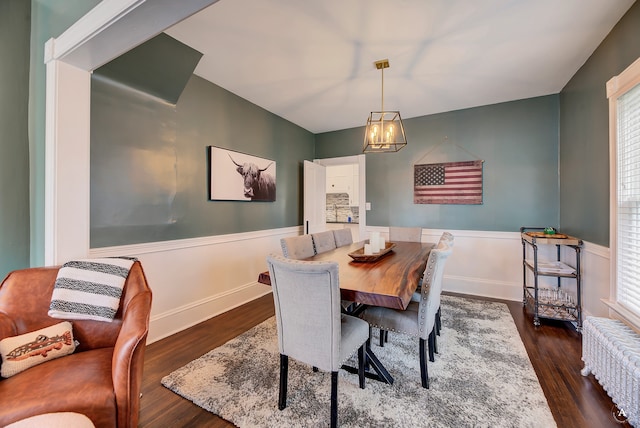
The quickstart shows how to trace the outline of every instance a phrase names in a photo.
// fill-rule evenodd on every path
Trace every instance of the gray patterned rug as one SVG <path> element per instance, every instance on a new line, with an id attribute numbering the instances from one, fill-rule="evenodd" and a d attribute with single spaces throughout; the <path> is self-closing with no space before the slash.
<path id="1" fill-rule="evenodd" d="M 364 390 L 359 389 L 357 375 L 340 370 L 338 387 L 339 425 L 346 427 L 556 427 L 555 422 L 506 304 L 447 296 L 443 296 L 442 307 L 443 328 L 438 340 L 439 353 L 434 363 L 429 362 L 430 390 L 421 388 L 418 360 L 418 340 L 390 332 L 388 344 L 382 349 L 373 341 L 373 350 L 396 380 L 392 386 L 368 379 Z M 329 426 L 330 373 L 316 372 L 290 358 L 287 408 L 280 412 L 277 407 L 279 371 L 279 362 L 275 318 L 271 318 L 254 328 L 175 371 L 161 380 L 163 385 L 201 407 L 241 427 L 306 427 Z"/>

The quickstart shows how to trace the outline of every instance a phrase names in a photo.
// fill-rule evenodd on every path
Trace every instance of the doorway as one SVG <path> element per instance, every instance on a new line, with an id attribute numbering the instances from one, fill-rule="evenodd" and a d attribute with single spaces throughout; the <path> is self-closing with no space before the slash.
<path id="1" fill-rule="evenodd" d="M 316 159 L 314 162 L 326 167 L 326 182 L 324 195 L 317 195 L 326 199 L 325 209 L 326 229 L 351 228 L 354 241 L 363 239 L 366 222 L 366 204 L 365 155 L 360 155 L 335 158 Z"/>

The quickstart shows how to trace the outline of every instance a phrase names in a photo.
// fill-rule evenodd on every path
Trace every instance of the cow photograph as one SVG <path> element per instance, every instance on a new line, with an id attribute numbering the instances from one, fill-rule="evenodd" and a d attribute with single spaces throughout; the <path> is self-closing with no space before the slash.
<path id="1" fill-rule="evenodd" d="M 261 158 L 243 153 L 215 147 L 209 145 L 209 200 L 255 201 L 272 202 L 276 200 L 276 162 L 272 160 Z"/>

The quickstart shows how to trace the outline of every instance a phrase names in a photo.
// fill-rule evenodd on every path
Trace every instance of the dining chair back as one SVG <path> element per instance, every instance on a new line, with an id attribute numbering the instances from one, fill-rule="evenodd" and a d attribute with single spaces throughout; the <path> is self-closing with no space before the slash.
<path id="1" fill-rule="evenodd" d="M 404 241 L 407 242 L 421 242 L 422 232 L 422 228 L 418 227 L 405 227 L 389 226 L 389 241 L 392 242 Z"/>
<path id="2" fill-rule="evenodd" d="M 318 254 L 335 249 L 336 248 L 336 244 L 333 231 L 329 230 L 312 234 L 313 241 L 316 253 Z"/>
<path id="3" fill-rule="evenodd" d="M 452 248 L 454 244 L 454 236 L 449 232 L 443 232 L 439 242 L 445 241 Z M 441 331 L 441 310 L 439 306 L 436 316 L 436 323 L 435 328 L 436 336 L 439 336 Z M 432 350 L 437 353 L 437 348 L 436 339 L 434 335 Z M 413 297 L 417 297 L 417 301 L 421 300 L 420 299 L 420 290 L 418 290 L 418 296 L 415 296 L 416 292 Z"/>
<path id="4" fill-rule="evenodd" d="M 341 229 L 337 229 L 333 230 L 336 247 L 340 247 L 352 244 L 353 240 L 351 229 L 347 228 L 343 228 Z"/>
<path id="5" fill-rule="evenodd" d="M 340 247 L 349 245 L 353 243 L 353 239 L 351 229 L 347 228 L 343 228 L 341 229 L 337 229 L 333 230 L 336 247 Z M 355 302 L 347 300 L 342 300 L 341 303 L 342 308 L 346 311 L 350 310 L 349 309 Z"/>
<path id="6" fill-rule="evenodd" d="M 333 262 L 299 261 L 272 254 L 267 259 L 272 284 L 277 326 L 278 344 L 280 355 L 280 378 L 279 409 L 283 410 L 286 406 L 288 367 L 289 356 L 316 369 L 331 372 L 331 427 L 337 426 L 337 393 L 338 371 L 344 362 L 358 349 L 358 369 L 360 389 L 365 387 L 365 376 L 364 369 L 366 361 L 365 347 L 369 336 L 369 327 L 366 321 L 341 313 L 338 264 Z"/>
<path id="7" fill-rule="evenodd" d="M 435 343 L 435 326 L 436 316 L 440 303 L 440 296 L 442 288 L 442 280 L 445 264 L 452 251 L 446 240 L 442 240 L 436 247 L 431 250 L 423 276 L 421 298 L 419 302 L 411 301 L 405 310 L 399 310 L 388 308 L 371 306 L 361 313 L 360 317 L 367 321 L 371 326 L 386 331 L 391 331 L 419 338 L 420 363 L 422 387 L 429 388 L 429 383 L 427 365 L 427 349 L 429 353 L 429 358 L 432 362 Z"/>
<path id="8" fill-rule="evenodd" d="M 308 234 L 304 235 L 296 236 L 281 239 L 281 246 L 284 257 L 295 259 L 304 259 L 315 255 L 315 251 L 312 237 Z"/>
<path id="9" fill-rule="evenodd" d="M 442 287 L 442 279 L 446 261 L 452 252 L 452 248 L 447 241 L 441 241 L 436 248 L 431 250 L 421 285 L 421 299 L 419 303 L 418 317 L 419 321 L 419 337 L 426 339 L 434 331 L 436 314 L 440 306 Z"/>
<path id="10" fill-rule="evenodd" d="M 439 241 L 440 241 L 444 240 L 448 242 L 449 246 L 453 246 L 454 238 L 453 234 L 452 234 L 449 232 L 443 232 L 441 236 Z"/>
<path id="11" fill-rule="evenodd" d="M 449 247 L 453 247 L 454 243 L 454 236 L 449 232 L 443 232 L 436 246 L 436 247 L 442 243 L 445 242 Z M 414 293 L 412 297 L 412 301 L 420 302 L 421 298 L 422 280 L 420 285 L 418 285 L 417 289 Z"/>

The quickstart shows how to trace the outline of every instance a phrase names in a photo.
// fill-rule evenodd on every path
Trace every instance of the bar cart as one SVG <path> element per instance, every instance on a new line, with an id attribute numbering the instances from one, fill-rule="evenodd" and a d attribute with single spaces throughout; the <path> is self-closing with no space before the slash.
<path id="1" fill-rule="evenodd" d="M 551 228 L 529 227 L 520 227 L 523 250 L 523 305 L 534 312 L 534 325 L 539 327 L 541 318 L 570 321 L 575 322 L 577 331 L 581 333 L 582 325 L 581 288 L 581 273 L 580 262 L 583 243 L 581 239 L 562 234 Z M 545 246 L 555 246 L 555 260 L 543 260 L 538 252 Z M 567 261 L 560 260 L 568 253 L 561 248 L 571 249 L 575 255 L 575 260 Z M 554 277 L 558 281 L 553 281 L 545 286 L 541 285 L 541 277 Z M 575 292 L 569 286 L 568 281 L 575 281 Z M 533 284 L 528 284 L 530 278 L 533 277 Z M 532 252 L 533 258 L 527 257 Z"/>

